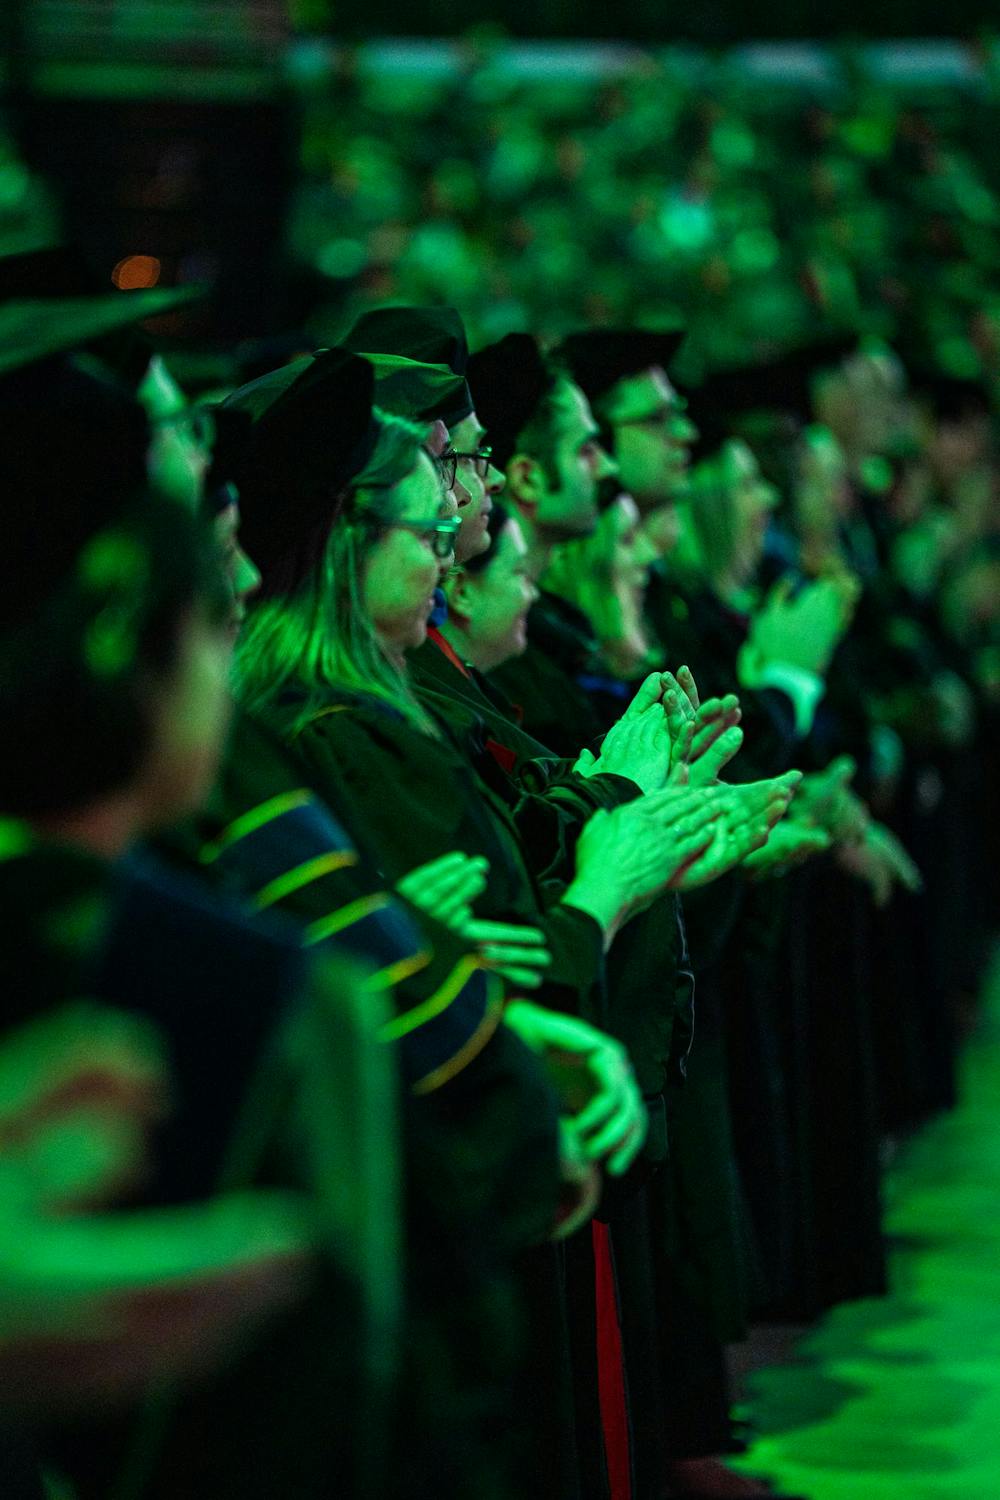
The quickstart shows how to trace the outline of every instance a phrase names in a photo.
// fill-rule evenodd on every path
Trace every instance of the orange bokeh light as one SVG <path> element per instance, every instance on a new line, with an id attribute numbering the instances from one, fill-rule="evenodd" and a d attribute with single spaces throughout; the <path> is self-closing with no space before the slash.
<path id="1" fill-rule="evenodd" d="M 146 289 L 154 287 L 158 284 L 162 269 L 160 261 L 153 256 L 137 254 L 124 257 L 114 268 L 111 279 L 116 287 L 122 290 Z"/>

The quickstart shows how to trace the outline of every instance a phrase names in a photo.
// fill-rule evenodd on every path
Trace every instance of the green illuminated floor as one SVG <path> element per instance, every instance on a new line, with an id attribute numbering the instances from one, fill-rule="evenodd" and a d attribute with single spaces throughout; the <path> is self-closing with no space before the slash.
<path id="1" fill-rule="evenodd" d="M 749 1407 L 761 1436 L 745 1466 L 815 1500 L 881 1500 L 1000 1500 L 1000 984 L 993 982 L 981 1025 L 965 1059 L 962 1107 L 925 1130 L 901 1155 L 887 1184 L 887 1226 L 896 1243 L 892 1266 L 893 1296 L 842 1307 L 797 1342 L 792 1363 L 756 1372 L 748 1381 Z"/>

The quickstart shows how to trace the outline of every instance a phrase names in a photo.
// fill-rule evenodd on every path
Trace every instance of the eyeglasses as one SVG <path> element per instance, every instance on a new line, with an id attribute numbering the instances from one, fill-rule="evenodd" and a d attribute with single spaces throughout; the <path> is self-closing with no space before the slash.
<path id="1" fill-rule="evenodd" d="M 453 488 L 456 479 L 459 460 L 465 459 L 471 462 L 478 477 L 483 479 L 487 477 L 492 457 L 492 448 L 487 445 L 477 450 L 469 452 L 449 449 L 440 455 L 437 461 L 446 488 Z"/>
<path id="2" fill-rule="evenodd" d="M 178 408 L 170 412 L 152 417 L 150 423 L 153 430 L 169 430 L 179 434 L 201 448 L 208 450 L 214 446 L 216 431 L 214 415 L 204 406 L 192 405 Z"/>
<path id="3" fill-rule="evenodd" d="M 454 539 L 462 523 L 458 516 L 443 517 L 438 516 L 427 520 L 404 518 L 388 523 L 399 528 L 410 530 L 428 539 L 434 556 L 442 560 L 450 556 L 454 550 Z"/>

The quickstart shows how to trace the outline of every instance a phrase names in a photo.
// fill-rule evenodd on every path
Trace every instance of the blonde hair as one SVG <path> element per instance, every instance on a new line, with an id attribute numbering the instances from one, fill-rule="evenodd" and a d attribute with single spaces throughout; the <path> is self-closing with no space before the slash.
<path id="1" fill-rule="evenodd" d="M 364 565 L 381 529 L 392 525 L 395 487 L 415 468 L 426 437 L 426 429 L 376 409 L 380 432 L 371 458 L 340 498 L 340 506 L 317 560 L 292 592 L 253 604 L 236 646 L 235 687 L 237 698 L 248 710 L 267 714 L 291 687 L 304 691 L 304 700 L 292 723 L 297 733 L 324 707 L 330 688 L 371 696 L 388 704 L 426 732 L 436 732 L 413 694 L 404 671 L 382 646 L 363 602 Z"/>

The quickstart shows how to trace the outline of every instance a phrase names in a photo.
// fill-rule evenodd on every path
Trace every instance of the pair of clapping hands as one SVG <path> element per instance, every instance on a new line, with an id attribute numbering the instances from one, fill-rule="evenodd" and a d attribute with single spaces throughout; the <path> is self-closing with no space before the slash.
<path id="1" fill-rule="evenodd" d="M 838 862 L 845 871 L 868 886 L 876 907 L 883 908 L 888 904 L 897 887 L 912 894 L 921 891 L 923 884 L 921 874 L 902 842 L 887 826 L 873 818 L 866 804 L 850 787 L 857 767 L 851 756 L 841 756 L 822 771 L 805 778 L 797 793 L 791 816 L 794 824 L 807 824 L 825 836 L 827 845 L 835 850 Z"/>
<path id="2" fill-rule="evenodd" d="M 800 781 L 800 773 L 793 771 L 774 779 L 734 785 L 720 783 L 719 776 L 740 749 L 743 739 L 739 701 L 734 693 L 702 702 L 692 673 L 685 666 L 676 673 L 653 673 L 644 681 L 632 704 L 601 744 L 599 756 L 585 750 L 575 769 L 584 776 L 612 772 L 631 778 L 647 795 L 640 801 L 609 815 L 631 825 L 632 836 L 639 819 L 652 820 L 674 837 L 660 843 L 659 855 L 676 860 L 663 884 L 682 892 L 695 889 L 744 864 L 758 873 L 785 865 L 792 857 L 807 857 L 821 842 L 810 829 L 783 833 L 783 820 Z M 781 831 L 775 857 L 767 859 L 770 842 Z"/>
<path id="3" fill-rule="evenodd" d="M 597 813 L 583 826 L 577 848 L 577 872 L 571 891 L 577 905 L 616 913 L 616 922 L 635 914 L 666 889 L 692 889 L 719 877 L 766 843 L 770 831 L 786 812 L 799 774 L 739 787 L 721 786 L 717 776 L 742 744 L 738 701 L 732 696 L 701 705 L 691 673 L 684 669 L 678 674 L 651 674 L 629 709 L 605 739 L 599 757 L 585 752 L 576 768 L 584 776 L 610 771 L 631 778 L 646 795 L 625 806 Z M 647 1119 L 626 1052 L 617 1042 L 582 1022 L 518 1000 L 507 1007 L 506 1020 L 543 1059 L 562 1106 L 562 1149 L 565 1179 L 578 1188 L 576 1205 L 559 1223 L 565 1234 L 592 1214 L 599 1188 L 598 1163 L 614 1176 L 625 1171 L 643 1146 Z M 397 883 L 398 894 L 453 929 L 515 988 L 537 989 L 550 961 L 542 933 L 533 928 L 481 920 L 473 913 L 473 904 L 486 886 L 486 860 L 455 852 L 412 872 Z"/>

